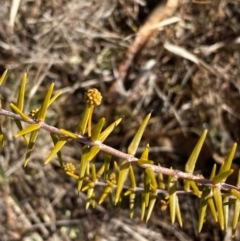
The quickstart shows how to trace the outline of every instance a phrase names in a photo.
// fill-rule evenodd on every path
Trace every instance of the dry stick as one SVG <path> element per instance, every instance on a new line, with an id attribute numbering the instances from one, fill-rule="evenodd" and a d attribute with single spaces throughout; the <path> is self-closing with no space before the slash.
<path id="1" fill-rule="evenodd" d="M 217 183 L 213 183 L 211 180 L 203 178 L 200 176 L 195 175 L 191 173 L 187 173 L 182 171 L 163 167 L 152 164 L 141 164 L 140 167 L 144 168 L 150 168 L 156 173 L 160 173 L 169 176 L 171 176 L 177 179 L 191 180 L 199 184 L 213 188 L 213 187 L 218 188 L 221 190 L 228 191 L 234 189 L 240 192 L 240 187 L 228 184 L 223 182 Z M 104 144 L 99 141 L 93 141 L 88 138 L 81 135 L 76 134 L 79 139 L 75 140 L 88 146 L 99 146 L 102 151 L 110 154 L 114 156 L 132 163 L 138 165 L 138 158 L 134 156 L 120 151 Z M 49 132 L 56 134 L 60 136 L 64 136 L 58 128 L 51 126 L 43 122 L 38 122 L 32 119 L 26 123 L 33 124 L 39 124 L 41 129 L 45 129 Z M 26 122 L 17 114 L 13 113 L 13 112 L 2 109 L 0 109 L 0 115 L 6 116 L 14 119 Z"/>
<path id="2" fill-rule="evenodd" d="M 138 57 L 150 38 L 157 30 L 157 28 L 153 28 L 153 26 L 157 25 L 160 21 L 162 21 L 172 15 L 177 8 L 178 6 L 178 0 L 168 0 L 166 4 L 165 5 L 161 2 L 153 11 L 148 18 L 146 22 L 139 30 L 135 39 L 133 43 L 129 48 L 127 52 L 126 61 L 124 61 L 121 65 L 120 63 L 119 72 L 120 78 L 123 82 L 127 77 L 129 73 L 131 65 L 135 62 L 136 62 Z"/>
<path id="3" fill-rule="evenodd" d="M 49 232 L 46 228 L 42 223 L 36 213 L 34 209 L 29 203 L 25 203 L 25 205 L 24 205 L 26 209 L 29 214 L 30 218 L 37 224 L 39 225 L 39 228 L 44 236 L 45 237 L 49 236 Z"/>
<path id="4" fill-rule="evenodd" d="M 148 240 L 133 229 L 128 225 L 121 221 L 121 220 L 115 218 L 110 221 L 113 222 L 117 227 L 121 227 L 125 232 L 132 236 L 135 240 L 142 241 L 148 241 Z"/>
<path id="5" fill-rule="evenodd" d="M 158 29 L 156 26 L 162 21 L 166 19 L 172 15 L 177 9 L 179 4 L 179 0 L 168 0 L 166 4 L 162 3 L 158 4 L 151 14 L 149 16 L 145 23 L 139 30 L 133 43 L 129 47 L 126 54 L 125 58 L 119 66 L 118 71 L 118 75 L 115 82 L 112 85 L 110 89 L 110 96 L 109 100 L 113 99 L 112 98 L 112 93 L 116 91 L 120 91 L 124 94 L 126 94 L 123 85 L 123 83 L 127 78 L 129 76 L 132 65 L 136 63 L 142 51 L 148 42 L 151 37 Z"/>

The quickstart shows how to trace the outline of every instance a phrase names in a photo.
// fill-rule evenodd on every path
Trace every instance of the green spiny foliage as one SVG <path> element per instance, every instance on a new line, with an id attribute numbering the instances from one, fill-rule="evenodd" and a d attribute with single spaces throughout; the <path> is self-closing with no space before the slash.
<path id="1" fill-rule="evenodd" d="M 19 130 L 15 137 L 23 137 L 27 147 L 24 166 L 28 164 L 34 144 L 37 140 L 38 134 L 41 129 L 47 130 L 51 136 L 54 147 L 46 159 L 45 164 L 49 163 L 56 154 L 60 166 L 69 177 L 77 180 L 77 191 L 86 192 L 87 199 L 86 204 L 86 208 L 95 207 L 97 202 L 100 204 L 107 198 L 109 198 L 111 205 L 117 205 L 121 204 L 123 196 L 129 196 L 129 203 L 130 217 L 133 218 L 137 191 L 141 193 L 141 219 L 146 221 L 149 220 L 156 202 L 158 194 L 161 193 L 165 195 L 165 199 L 161 201 L 163 210 L 169 207 L 171 223 L 175 223 L 176 219 L 181 227 L 183 225 L 178 197 L 179 192 L 185 192 L 197 196 L 200 200 L 198 230 L 200 233 L 203 226 L 208 208 L 210 211 L 215 221 L 219 223 L 221 229 L 226 231 L 228 220 L 228 214 L 229 206 L 233 204 L 234 210 L 234 216 L 232 222 L 233 235 L 235 233 L 240 213 L 240 175 L 238 175 L 238 180 L 235 187 L 226 183 L 227 178 L 233 173 L 231 166 L 236 150 L 238 144 L 234 143 L 228 155 L 216 174 L 216 165 L 214 165 L 209 179 L 199 176 L 193 174 L 198 157 L 201 150 L 207 134 L 207 130 L 204 130 L 190 156 L 185 166 L 185 172 L 168 168 L 164 168 L 156 164 L 148 158 L 150 146 L 147 144 L 140 158 L 135 157 L 138 148 L 143 134 L 149 121 L 151 114 L 147 115 L 140 126 L 127 149 L 127 154 L 102 144 L 121 121 L 120 118 L 104 129 L 105 118 L 101 118 L 94 128 L 92 128 L 92 116 L 94 111 L 94 107 L 100 105 L 102 98 L 101 93 L 96 89 L 89 89 L 84 96 L 84 101 L 86 105 L 83 115 L 74 133 L 64 129 L 58 129 L 48 125 L 44 122 L 46 118 L 48 108 L 59 97 L 60 93 L 53 95 L 54 83 L 50 85 L 40 109 L 30 110 L 30 115 L 23 113 L 27 74 L 25 73 L 22 78 L 18 96 L 17 103 L 10 103 L 10 107 L 12 111 L 3 110 L 0 105 L 0 115 L 13 118 Z M 82 143 L 83 147 L 79 170 L 76 169 L 73 163 L 66 162 L 62 159 L 61 150 L 69 140 L 73 140 Z M 138 187 L 134 170 L 134 166 L 141 168 L 143 172 L 143 179 L 144 187 Z M 94 159 L 100 151 L 104 151 L 104 158 L 102 166 L 97 170 Z M 96 192 L 97 186 L 103 186 L 105 189 L 97 201 Z M 184 190 L 177 190 L 178 179 L 184 179 Z M 4 131 L 0 124 L 0 142 L 3 147 L 4 144 Z M 2 85 L 8 71 L 5 71 L 0 78 L 0 85 Z M 119 164 L 113 160 L 115 156 L 123 160 Z M 23 129 L 21 122 L 26 122 L 30 125 Z M 168 175 L 168 180 L 166 184 L 162 175 Z M 110 169 L 111 162 L 113 162 L 113 170 Z M 87 130 L 87 136 L 84 135 Z"/>

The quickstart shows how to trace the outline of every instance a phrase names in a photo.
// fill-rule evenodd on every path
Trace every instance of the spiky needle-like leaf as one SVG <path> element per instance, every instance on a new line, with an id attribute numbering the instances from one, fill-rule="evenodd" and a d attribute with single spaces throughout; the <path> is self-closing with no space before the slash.
<path id="1" fill-rule="evenodd" d="M 105 123 L 105 118 L 101 118 L 97 124 L 92 131 L 91 138 L 91 140 L 95 141 L 98 140 L 99 137 L 103 127 Z"/>
<path id="2" fill-rule="evenodd" d="M 21 82 L 21 84 L 18 96 L 17 102 L 17 106 L 21 112 L 23 111 L 24 103 L 24 99 L 26 87 L 27 75 L 26 71 L 23 75 Z M 20 120 L 15 120 L 15 122 L 16 124 L 19 129 L 20 130 L 24 129 L 23 128 Z M 24 140 L 27 145 L 29 145 L 29 141 L 27 137 L 25 136 L 27 135 L 23 135 Z"/>
<path id="3" fill-rule="evenodd" d="M 189 158 L 185 166 L 185 171 L 189 173 L 193 173 L 193 172 L 195 168 L 196 162 L 197 160 L 203 145 L 207 134 L 207 130 L 204 130 L 204 131 L 201 135 Z M 189 191 L 190 187 L 191 186 L 194 191 L 194 195 L 195 194 L 199 197 L 200 197 L 200 193 L 197 187 L 195 182 L 192 182 L 188 180 L 186 180 L 184 185 L 184 189 L 187 191 Z"/>
<path id="4" fill-rule="evenodd" d="M 51 134 L 51 138 L 53 142 L 54 146 L 55 146 L 59 139 L 59 137 L 55 134 L 51 133 L 50 136 Z M 58 158 L 60 166 L 63 168 L 64 168 L 62 157 L 60 149 L 57 153 Z"/>
<path id="5" fill-rule="evenodd" d="M 17 107 L 22 111 L 23 111 L 24 101 L 25 92 L 26 86 L 27 77 L 27 73 L 25 72 L 23 75 L 20 88 L 18 97 L 17 102 Z"/>
<path id="6" fill-rule="evenodd" d="M 60 151 L 62 147 L 66 144 L 67 140 L 66 138 L 60 138 L 56 144 L 55 145 L 48 157 L 46 159 L 44 163 L 45 165 L 49 163 L 54 156 L 55 155 Z"/>
<path id="7" fill-rule="evenodd" d="M 213 178 L 213 183 L 217 183 L 224 182 L 227 178 L 227 177 L 231 175 L 234 171 L 235 170 L 232 169 L 228 170 L 224 172 L 222 172 L 217 175 Z"/>
<path id="8" fill-rule="evenodd" d="M 150 195 L 149 207 L 148 205 L 148 211 L 146 217 L 146 223 L 148 221 L 151 215 L 157 198 L 157 195 L 153 193 Z"/>
<path id="9" fill-rule="evenodd" d="M 177 206 L 176 205 L 177 201 L 176 194 L 176 187 L 177 183 L 175 179 L 176 178 L 174 178 L 170 176 L 169 177 L 168 183 L 169 199 L 170 216 L 170 218 L 172 223 L 176 222 L 175 221 L 176 214 L 176 210 Z"/>
<path id="10" fill-rule="evenodd" d="M 82 187 L 83 181 L 86 171 L 88 163 L 88 157 L 90 150 L 90 148 L 86 146 L 83 147 L 83 152 L 80 163 L 79 172 L 78 188 L 78 192 L 80 191 Z"/>
<path id="11" fill-rule="evenodd" d="M 44 99 L 43 103 L 38 113 L 38 120 L 40 121 L 44 121 L 46 117 L 47 110 L 50 104 L 49 105 L 51 98 L 54 87 L 54 83 L 51 83 L 51 84 Z"/>
<path id="12" fill-rule="evenodd" d="M 2 130 L 2 126 L 0 122 L 0 144 L 3 148 L 4 146 L 4 136 Z"/>
<path id="13" fill-rule="evenodd" d="M 64 135 L 71 138 L 71 139 L 76 140 L 78 139 L 77 135 L 71 132 L 64 129 L 60 129 L 60 132 Z"/>
<path id="14" fill-rule="evenodd" d="M 203 190 L 201 199 L 199 211 L 198 227 L 198 231 L 199 233 L 202 229 L 202 228 L 205 218 L 207 208 L 208 200 L 211 190 L 209 189 L 211 188 L 205 187 Z"/>
<path id="15" fill-rule="evenodd" d="M 111 162 L 112 155 L 108 154 L 109 153 L 104 153 L 104 181 L 106 182 L 108 179 L 108 174 L 110 166 L 110 162 Z"/>
<path id="16" fill-rule="evenodd" d="M 102 132 L 99 137 L 98 140 L 102 142 L 107 138 L 116 127 L 121 121 L 123 119 L 121 118 L 115 121 Z"/>
<path id="17" fill-rule="evenodd" d="M 149 120 L 151 116 L 151 113 L 147 115 L 140 126 L 133 139 L 128 148 L 128 154 L 135 155 L 135 154 L 140 143 L 140 141 L 147 125 Z"/>
<path id="18" fill-rule="evenodd" d="M 29 143 L 27 149 L 27 151 L 25 157 L 24 163 L 24 167 L 26 167 L 29 161 L 30 156 L 34 145 L 38 135 L 39 131 L 39 128 L 38 130 L 32 131 L 30 136 Z"/>
<path id="19" fill-rule="evenodd" d="M 38 124 L 33 124 L 20 131 L 16 134 L 15 135 L 16 138 L 20 136 L 24 135 L 37 130 L 40 129 L 40 125 Z"/>
<path id="20" fill-rule="evenodd" d="M 232 223 L 232 234 L 234 237 L 237 228 L 238 220 L 239 222 L 240 212 L 240 198 L 237 198 L 234 202 L 234 213 Z M 237 187 L 239 187 L 240 185 L 240 170 L 238 173 Z"/>
<path id="21" fill-rule="evenodd" d="M 15 113 L 19 114 L 21 117 L 25 122 L 29 122 L 30 120 L 30 118 L 21 111 L 17 106 L 12 103 L 10 103 L 10 107 L 15 111 Z"/>
<path id="22" fill-rule="evenodd" d="M 223 206 L 222 197 L 220 189 L 216 187 L 217 188 L 213 188 L 213 196 L 217 211 L 218 215 L 218 221 L 220 225 L 220 227 L 223 231 L 224 229 L 224 219 Z"/>
<path id="23" fill-rule="evenodd" d="M 205 140 L 207 134 L 207 130 L 204 130 L 204 131 L 200 137 L 190 156 L 185 166 L 185 171 L 191 173 L 194 171 L 196 162 L 201 150 Z"/>
<path id="24" fill-rule="evenodd" d="M 3 73 L 0 78 L 0 87 L 2 85 L 3 81 L 4 81 L 8 71 L 8 69 L 6 69 Z"/>
<path id="25" fill-rule="evenodd" d="M 116 192 L 115 203 L 116 205 L 119 201 L 120 197 L 123 187 L 124 184 L 128 176 L 130 165 L 130 163 L 126 161 L 124 161 L 120 166 L 119 176 L 118 179 Z"/>
<path id="26" fill-rule="evenodd" d="M 234 143 L 229 153 L 224 162 L 221 166 L 220 171 L 219 169 L 218 175 L 227 171 L 231 168 L 232 162 L 235 155 L 236 150 L 237 146 L 237 143 Z M 223 182 L 227 179 L 227 175 L 226 177 L 222 179 L 222 183 Z"/>
<path id="27" fill-rule="evenodd" d="M 88 121 L 88 120 L 90 116 L 91 111 L 91 107 L 86 107 L 84 113 L 80 122 L 77 129 L 77 133 L 82 134 L 80 135 L 84 135 L 85 133 Z"/>

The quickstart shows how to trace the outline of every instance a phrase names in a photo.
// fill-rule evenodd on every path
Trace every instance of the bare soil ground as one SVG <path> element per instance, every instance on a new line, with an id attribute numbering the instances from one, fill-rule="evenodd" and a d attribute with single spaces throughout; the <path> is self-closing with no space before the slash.
<path id="1" fill-rule="evenodd" d="M 164 166 L 182 169 L 196 142 L 203 129 L 207 127 L 209 131 L 208 138 L 198 162 L 196 171 L 208 177 L 213 164 L 222 162 L 234 141 L 239 141 L 240 123 L 240 0 L 200 1 L 180 0 L 178 8 L 168 16 L 164 1 L 122 0 L 83 1 L 79 0 L 21 1 L 18 8 L 18 1 L 1 1 L 0 14 L 0 74 L 8 67 L 9 71 L 8 77 L 1 90 L 3 108 L 8 109 L 9 102 L 15 102 L 20 80 L 25 70 L 28 74 L 26 112 L 39 106 L 51 81 L 55 81 L 56 89 L 64 92 L 48 113 L 48 124 L 74 131 L 77 126 L 84 108 L 83 95 L 86 88 L 97 87 L 103 95 L 103 104 L 95 110 L 94 122 L 105 116 L 108 124 L 120 117 L 124 116 L 122 123 L 105 142 L 115 148 L 125 151 L 136 129 L 147 114 L 152 110 L 152 116 L 141 145 L 150 143 L 151 149 L 150 155 L 152 160 Z M 17 131 L 13 121 L 1 117 L 5 139 L 5 146 L 0 152 L 0 241 L 35 241 L 65 241 L 74 240 L 78 241 L 159 240 L 231 240 L 231 231 L 223 232 L 209 215 L 201 233 L 197 233 L 198 199 L 190 195 L 179 195 L 184 228 L 170 222 L 169 211 L 161 211 L 158 203 L 147 225 L 140 221 L 140 203 L 136 204 L 134 219 L 129 219 L 128 203 L 123 203 L 123 209 L 111 208 L 108 202 L 94 209 L 85 210 L 85 193 L 77 194 L 76 183 L 64 174 L 56 160 L 44 167 L 43 162 L 52 147 L 51 140 L 43 130 L 40 134 L 27 169 L 22 166 L 26 148 L 22 140 L 12 138 Z M 63 149 L 63 158 L 78 165 L 81 154 L 79 143 L 72 143 Z M 142 34 L 143 41 L 128 64 L 134 41 Z M 234 162 L 235 174 L 239 168 L 240 153 L 238 149 Z M 162 27 L 161 13 L 169 20 Z M 236 174 L 228 181 L 236 185 Z M 98 156 L 96 163 L 101 164 L 102 156 Z M 139 169 L 139 185 L 142 185 L 141 173 Z M 238 230 L 235 239 L 240 241 L 240 234 Z M 155 11 L 156 19 L 148 18 Z M 153 28 L 142 31 L 143 27 Z"/>

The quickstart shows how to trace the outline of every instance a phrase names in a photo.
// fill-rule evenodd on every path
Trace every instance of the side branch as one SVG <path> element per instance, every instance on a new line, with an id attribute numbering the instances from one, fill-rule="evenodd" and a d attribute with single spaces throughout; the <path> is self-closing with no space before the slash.
<path id="1" fill-rule="evenodd" d="M 224 191 L 230 191 L 232 188 L 240 192 L 240 188 L 223 182 L 217 184 L 208 179 L 206 179 L 196 175 L 178 170 L 174 170 L 169 168 L 159 166 L 152 164 L 146 164 L 138 165 L 138 158 L 134 156 L 120 151 L 104 144 L 99 141 L 93 141 L 88 138 L 81 135 L 77 135 L 77 141 L 88 146 L 99 146 L 102 151 L 111 154 L 111 155 L 127 161 L 137 165 L 145 169 L 150 168 L 156 173 L 160 173 L 169 176 L 171 176 L 177 179 L 191 180 L 201 185 L 218 188 Z M 32 119 L 31 119 L 26 123 L 31 124 L 39 124 L 40 128 L 52 133 L 56 134 L 60 136 L 64 136 L 58 128 L 49 125 L 43 122 L 38 122 Z M 0 109 L 0 115 L 5 116 L 21 121 L 26 122 L 19 115 L 7 110 Z"/>

